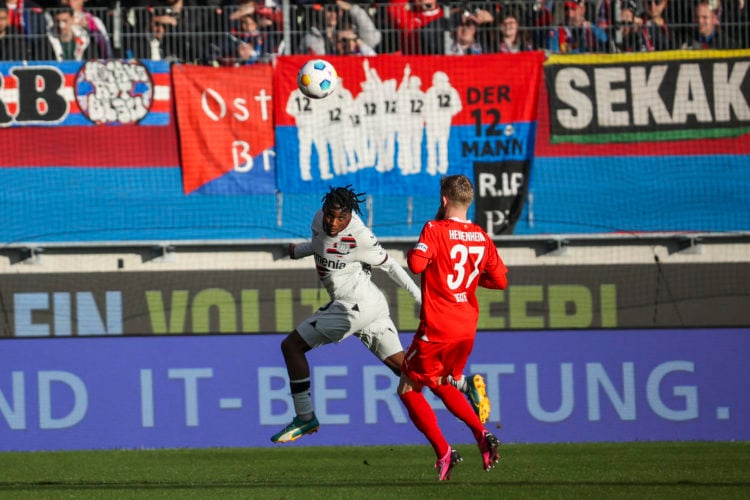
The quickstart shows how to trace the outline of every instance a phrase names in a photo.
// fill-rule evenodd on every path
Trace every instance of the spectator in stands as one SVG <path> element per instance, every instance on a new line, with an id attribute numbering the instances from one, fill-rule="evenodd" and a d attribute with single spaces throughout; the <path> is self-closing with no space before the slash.
<path id="1" fill-rule="evenodd" d="M 475 17 L 466 13 L 461 19 L 459 24 L 452 30 L 451 37 L 451 42 L 448 47 L 446 53 L 450 55 L 468 55 L 481 54 L 483 51 L 482 47 L 477 40 L 477 22 Z"/>
<path id="2" fill-rule="evenodd" d="M 596 24 L 603 29 L 614 25 L 616 21 L 616 16 L 615 1 L 611 0 L 596 0 L 595 13 Z"/>
<path id="3" fill-rule="evenodd" d="M 25 36 L 17 27 L 10 24 L 10 15 L 7 8 L 4 4 L 0 4 L 0 60 L 9 61 L 16 61 L 27 60 L 29 56 L 27 41 Z"/>
<path id="4" fill-rule="evenodd" d="M 547 49 L 549 44 L 550 35 L 553 31 L 553 22 L 554 18 L 552 10 L 553 3 L 546 0 L 532 0 L 532 5 L 527 14 L 526 25 L 532 29 L 531 38 L 533 47 L 537 49 Z"/>
<path id="5" fill-rule="evenodd" d="M 445 34 L 450 31 L 450 22 L 445 16 L 443 10 L 438 4 L 436 0 L 390 0 L 387 9 L 389 22 L 393 28 L 399 31 L 399 47 L 402 54 L 416 54 L 433 55 L 445 53 Z"/>
<path id="6" fill-rule="evenodd" d="M 173 16 L 162 11 L 157 11 L 151 10 L 147 12 L 149 18 L 147 31 L 144 36 L 132 39 L 132 43 L 126 52 L 126 56 L 140 59 L 144 59 L 158 61 L 158 60 L 177 61 L 181 59 L 178 41 L 172 39 L 171 30 L 177 26 L 177 19 Z"/>
<path id="7" fill-rule="evenodd" d="M 495 20 L 501 18 L 502 6 L 499 2 L 483 2 L 471 1 L 469 2 L 464 2 L 458 7 L 452 6 L 450 10 L 450 23 L 454 30 L 463 23 L 466 18 L 471 19 L 474 23 L 476 27 L 476 33 L 473 38 L 479 45 L 483 52 L 487 52 L 497 44 L 496 35 L 496 27 Z"/>
<path id="8" fill-rule="evenodd" d="M 267 27 L 272 24 L 276 26 L 279 30 L 283 29 L 283 12 L 277 3 L 269 0 L 235 0 L 224 4 L 230 13 L 230 20 L 239 20 L 248 14 L 258 14 L 259 27 Z"/>
<path id="9" fill-rule="evenodd" d="M 644 28 L 644 40 L 646 44 L 647 50 L 652 51 L 673 50 L 676 46 L 672 33 L 664 16 L 664 12 L 668 4 L 668 0 L 647 0 L 645 5 L 646 9 Z"/>
<path id="10" fill-rule="evenodd" d="M 141 7 L 157 9 L 170 7 L 176 12 L 180 12 L 183 7 L 195 7 L 203 5 L 204 2 L 200 2 L 199 0 L 130 0 L 126 2 L 130 7 Z"/>
<path id="11" fill-rule="evenodd" d="M 505 13 L 500 26 L 501 37 L 498 51 L 501 53 L 515 53 L 533 50 L 532 44 L 527 35 L 519 30 L 519 17 L 512 10 Z"/>
<path id="12" fill-rule="evenodd" d="M 74 12 L 74 20 L 76 24 L 87 30 L 93 42 L 97 45 L 100 56 L 104 58 L 113 58 L 113 52 L 108 32 L 106 27 L 102 19 L 96 16 L 89 11 L 85 10 L 84 5 L 89 0 L 61 0 L 62 6 L 70 6 Z"/>
<path id="13" fill-rule="evenodd" d="M 749 8 L 747 0 L 724 0 L 722 3 L 723 7 L 722 16 L 720 20 L 723 27 L 724 32 L 732 38 L 736 44 L 738 48 L 750 48 L 750 16 L 748 13 Z"/>
<path id="14" fill-rule="evenodd" d="M 377 55 L 376 51 L 362 40 L 354 29 L 355 28 L 343 26 L 335 32 L 336 40 L 336 47 L 335 54 L 342 55 L 357 55 L 368 56 Z"/>
<path id="15" fill-rule="evenodd" d="M 641 13 L 638 9 L 638 4 L 636 0 L 624 0 L 621 5 L 620 20 L 620 30 L 621 40 L 619 50 L 621 52 L 640 52 L 648 50 L 644 36 L 644 25 Z"/>
<path id="16" fill-rule="evenodd" d="M 155 14 L 160 16 L 165 15 L 172 17 L 176 23 L 169 22 L 166 26 L 167 32 L 167 42 L 171 44 L 170 51 L 178 57 L 180 61 L 189 63 L 204 62 L 203 57 L 210 52 L 209 48 L 217 42 L 217 36 L 226 30 L 221 14 L 220 9 L 188 9 L 184 8 L 202 5 L 194 0 L 153 0 L 151 6 Z"/>
<path id="17" fill-rule="evenodd" d="M 220 54 L 212 59 L 214 63 L 225 66 L 238 66 L 269 61 L 275 49 L 271 37 L 267 36 L 267 33 L 261 30 L 258 22 L 259 14 L 255 12 L 247 13 L 238 19 L 240 28 L 227 34 L 220 48 Z"/>
<path id="18" fill-rule="evenodd" d="M 717 15 L 709 0 L 700 0 L 695 7 L 695 29 L 693 41 L 685 47 L 698 50 L 711 49 L 732 49 L 736 47 L 735 42 L 728 37 L 720 30 Z"/>
<path id="19" fill-rule="evenodd" d="M 249 14 L 253 15 L 258 27 L 259 31 L 263 33 L 267 39 L 273 40 L 276 47 L 283 38 L 284 20 L 283 11 L 276 3 L 271 0 L 235 0 L 224 4 L 224 7 L 229 14 L 229 29 L 226 31 L 242 31 L 240 23 L 245 16 Z"/>
<path id="20" fill-rule="evenodd" d="M 9 26 L 15 27 L 17 31 L 28 36 L 43 36 L 46 32 L 46 23 L 44 15 L 44 11 L 40 5 L 31 0 L 5 0 L 4 3 L 9 15 Z M 27 42 L 34 42 L 34 40 L 27 39 Z"/>
<path id="21" fill-rule="evenodd" d="M 356 33 L 356 37 L 364 48 L 364 52 L 369 52 L 367 48 L 372 49 L 373 53 L 383 37 L 368 12 L 358 5 L 341 0 L 337 0 L 334 5 L 324 5 L 309 11 L 311 17 L 304 39 L 303 53 L 319 55 L 338 53 L 338 45 L 337 31 L 342 30 L 351 30 Z"/>
<path id="22" fill-rule="evenodd" d="M 219 9 L 223 28 L 217 32 L 216 36 L 206 41 L 207 45 L 206 52 L 201 59 L 202 63 L 211 65 L 236 66 L 270 61 L 272 55 L 281 48 L 283 37 L 282 29 L 283 25 L 283 12 L 274 6 L 266 6 L 263 1 L 247 0 L 237 0 L 223 4 L 223 9 Z"/>
<path id="23" fill-rule="evenodd" d="M 552 34 L 549 47 L 553 52 L 566 53 L 606 52 L 608 44 L 608 37 L 602 29 L 586 19 L 586 0 L 566 0 L 564 4 L 565 20 L 564 25 L 560 26 Z"/>
<path id="24" fill-rule="evenodd" d="M 609 40 L 615 40 L 615 31 L 617 27 L 616 10 L 615 5 L 619 0 L 597 0 L 597 2 L 594 10 L 595 14 L 595 22 L 596 26 L 605 32 Z"/>
<path id="25" fill-rule="evenodd" d="M 39 59 L 60 61 L 69 60 L 75 60 L 80 61 L 99 58 L 98 47 L 92 42 L 88 32 L 75 23 L 73 9 L 68 6 L 52 9 L 49 13 L 53 23 L 48 30 L 46 44 L 42 44 L 41 49 L 37 55 Z"/>
<path id="26" fill-rule="evenodd" d="M 33 0 L 2 0 L 2 4 L 7 9 L 8 15 L 8 28 L 23 35 L 26 48 L 28 55 L 27 59 L 44 59 L 43 50 L 46 49 L 46 40 L 47 24 L 45 19 L 44 10 L 40 5 Z"/>

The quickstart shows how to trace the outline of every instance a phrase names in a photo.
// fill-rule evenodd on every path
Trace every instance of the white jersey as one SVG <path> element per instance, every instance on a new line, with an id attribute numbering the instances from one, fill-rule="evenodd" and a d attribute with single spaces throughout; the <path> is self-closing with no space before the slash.
<path id="1" fill-rule="evenodd" d="M 323 213 L 319 210 L 314 217 L 312 225 L 312 249 L 319 278 L 327 290 L 332 300 L 338 299 L 355 303 L 373 293 L 381 293 L 372 289 L 370 268 L 381 264 L 389 257 L 374 235 L 364 224 L 359 216 L 355 212 L 346 228 L 334 237 L 328 236 L 323 229 Z"/>
<path id="2" fill-rule="evenodd" d="M 365 301 L 374 295 L 383 295 L 379 289 L 371 280 L 371 267 L 379 266 L 389 261 L 382 269 L 398 284 L 409 291 L 416 301 L 421 302 L 421 293 L 418 286 L 408 276 L 401 266 L 390 261 L 387 253 L 382 247 L 375 236 L 355 212 L 346 228 L 333 237 L 327 235 L 323 228 L 323 213 L 320 209 L 316 214 L 311 225 L 312 241 L 295 247 L 295 259 L 313 254 L 319 278 L 333 300 L 341 300 L 352 303 Z"/>
<path id="3" fill-rule="evenodd" d="M 312 241 L 294 246 L 294 259 L 313 255 L 320 280 L 327 290 L 332 302 L 325 305 L 297 326 L 297 331 L 310 348 L 341 341 L 354 333 L 381 361 L 403 350 L 396 328 L 390 316 L 388 303 L 383 293 L 371 280 L 371 267 L 376 266 L 386 272 L 392 280 L 409 292 L 417 303 L 421 304 L 421 290 L 398 263 L 389 258 L 387 253 L 355 212 L 346 228 L 333 237 L 328 236 L 323 229 L 323 212 L 319 209 L 312 222 Z"/>

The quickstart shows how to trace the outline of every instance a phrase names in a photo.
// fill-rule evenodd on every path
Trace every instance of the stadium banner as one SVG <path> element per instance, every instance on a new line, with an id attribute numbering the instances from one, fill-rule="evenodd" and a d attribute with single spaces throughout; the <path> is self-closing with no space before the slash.
<path id="1" fill-rule="evenodd" d="M 0 274 L 0 294 L 4 306 L 0 312 L 0 337 L 72 337 L 146 335 L 155 336 L 178 335 L 286 333 L 330 300 L 312 268 L 308 270 L 262 270 L 78 273 L 48 274 Z M 497 330 L 526 331 L 531 330 L 645 328 L 738 327 L 750 325 L 750 299 L 747 286 L 750 281 L 750 264 L 597 265 L 565 266 L 514 266 L 511 270 L 511 284 L 506 291 L 479 289 L 480 314 L 478 330 Z M 410 295 L 377 269 L 372 276 L 388 298 L 393 319 L 400 331 L 415 331 L 418 325 L 419 310 Z"/>
<path id="2" fill-rule="evenodd" d="M 731 51 L 684 51 L 615 55 L 552 55 L 543 66 L 549 99 L 551 142 L 606 143 L 685 139 L 712 139 L 718 137 L 735 137 L 750 132 L 750 50 Z"/>
<path id="3" fill-rule="evenodd" d="M 272 72 L 271 66 L 266 64 L 231 68 L 220 68 L 186 65 L 173 65 L 172 70 L 177 118 L 179 123 L 181 162 L 183 177 L 183 189 L 185 193 L 218 194 L 273 194 L 277 192 L 274 146 Z"/>
<path id="4" fill-rule="evenodd" d="M 115 60 L 108 61 L 91 60 L 83 62 L 76 61 L 56 62 L 51 61 L 1 62 L 2 86 L 0 90 L 0 125 L 3 129 L 3 154 L 0 158 L 0 167 L 150 167 L 176 164 L 177 160 L 175 133 L 172 115 L 171 81 L 168 62 L 159 61 Z"/>
<path id="5" fill-rule="evenodd" d="M 545 83 L 540 90 L 534 173 L 528 185 L 527 201 L 514 228 L 514 234 L 704 231 L 746 231 L 750 224 L 750 210 L 737 210 L 738 203 L 745 208 L 750 182 L 750 108 L 748 104 L 750 51 L 679 51 L 642 54 L 551 56 L 545 64 Z"/>
<path id="6" fill-rule="evenodd" d="M 521 186 L 526 182 L 534 148 L 537 102 L 544 56 L 541 52 L 510 55 L 496 54 L 465 58 L 445 56 L 382 56 L 362 58 L 344 56 L 327 58 L 338 70 L 340 89 L 325 99 L 311 99 L 302 94 L 296 84 L 297 72 L 309 56 L 286 56 L 278 58 L 274 79 L 277 156 L 279 163 L 291 167 L 278 170 L 278 182 L 281 192 L 294 193 L 322 192 L 331 184 L 349 184 L 366 187 L 369 194 L 408 195 L 435 194 L 436 179 L 446 174 L 484 175 L 484 190 L 478 195 L 504 199 L 521 195 L 524 190 L 512 184 L 503 185 L 507 162 L 512 162 L 507 173 L 515 176 L 518 163 L 523 164 Z M 503 232 L 507 224 L 495 222 L 496 233 Z M 484 171 L 490 167 L 491 176 Z"/>
<path id="7" fill-rule="evenodd" d="M 271 447 L 270 436 L 291 421 L 294 411 L 280 345 L 283 335 L 188 337 L 26 340 L 4 341 L 0 354 L 0 451 L 238 447 Z M 668 441 L 744 441 L 750 439 L 750 403 L 744 383 L 750 378 L 750 331 L 746 329 L 693 329 L 677 330 L 529 332 L 523 335 L 504 332 L 479 333 L 466 370 L 484 374 L 492 407 L 488 424 L 505 443 Z M 287 446 L 428 444 L 409 419 L 396 393 L 398 379 L 355 339 L 310 351 L 313 405 L 321 424 L 320 431 Z M 472 444 L 472 435 L 429 391 L 425 392 L 446 434 L 453 444 Z M 409 345 L 410 335 L 402 335 L 402 343 Z"/>

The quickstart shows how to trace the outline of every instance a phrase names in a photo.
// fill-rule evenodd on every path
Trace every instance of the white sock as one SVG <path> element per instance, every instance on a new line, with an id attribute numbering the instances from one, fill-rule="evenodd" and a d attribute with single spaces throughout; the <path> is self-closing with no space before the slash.
<path id="1" fill-rule="evenodd" d="M 467 381 L 463 374 L 459 377 L 461 378 L 455 379 L 449 375 L 448 378 L 449 383 L 455 387 L 460 391 L 464 393 L 468 391 Z"/>
<path id="2" fill-rule="evenodd" d="M 313 407 L 310 390 L 292 394 L 296 414 L 302 421 L 308 421 L 312 419 L 313 411 Z"/>

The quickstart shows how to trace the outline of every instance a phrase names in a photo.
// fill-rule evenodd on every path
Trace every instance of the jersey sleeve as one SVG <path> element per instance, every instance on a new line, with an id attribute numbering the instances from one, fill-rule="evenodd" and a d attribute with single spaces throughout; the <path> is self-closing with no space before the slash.
<path id="1" fill-rule="evenodd" d="M 432 227 L 429 221 L 423 228 L 418 241 L 416 245 L 407 252 L 407 263 L 409 268 L 413 273 L 418 274 L 422 273 L 426 268 L 431 260 L 432 260 L 434 249 L 431 243 L 431 231 Z"/>
<path id="2" fill-rule="evenodd" d="M 380 268 L 387 273 L 390 278 L 401 287 L 407 290 L 417 304 L 422 304 L 421 290 L 403 268 L 402 266 L 389 257 L 382 265 Z"/>
<path id="3" fill-rule="evenodd" d="M 479 286 L 490 289 L 505 289 L 508 284 L 507 274 L 508 270 L 494 245 L 489 241 L 487 251 L 488 259 L 484 272 L 480 275 Z"/>
<path id="4" fill-rule="evenodd" d="M 312 255 L 313 253 L 312 243 L 310 241 L 298 244 L 293 247 L 293 259 L 298 259 L 306 257 Z"/>
<path id="5" fill-rule="evenodd" d="M 379 266 L 386 261 L 388 255 L 375 236 L 368 228 L 363 226 L 361 230 L 356 237 L 357 259 L 361 262 L 373 266 Z"/>

